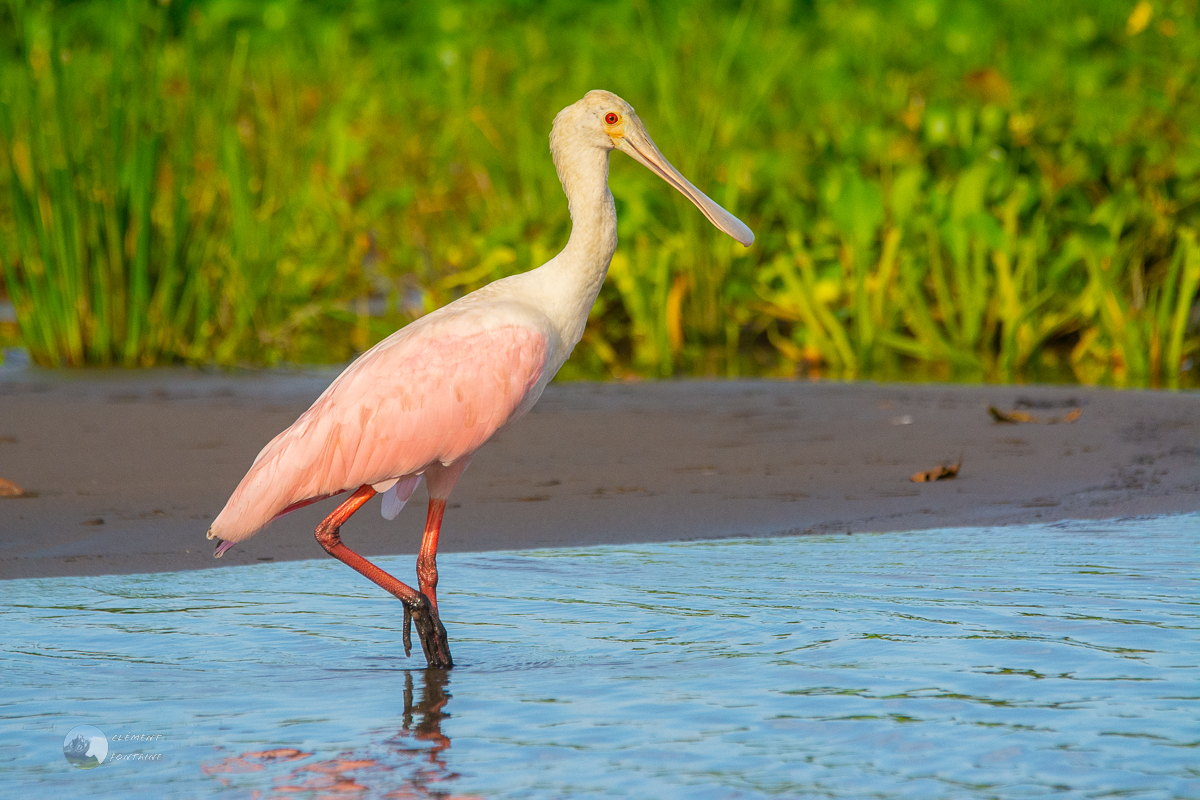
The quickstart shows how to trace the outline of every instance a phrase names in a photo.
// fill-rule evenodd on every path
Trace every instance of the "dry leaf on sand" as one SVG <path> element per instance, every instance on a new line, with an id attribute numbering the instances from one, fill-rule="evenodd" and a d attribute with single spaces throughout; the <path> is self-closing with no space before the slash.
<path id="1" fill-rule="evenodd" d="M 934 469 L 914 474 L 911 478 L 911 482 L 928 482 L 956 478 L 963 460 L 961 455 L 956 463 L 945 463 Z"/>
<path id="2" fill-rule="evenodd" d="M 1023 411 L 1015 410 L 1004 412 L 993 406 L 989 406 L 988 410 L 997 423 L 1035 423 L 1046 424 L 1071 423 L 1079 419 L 1082 413 L 1082 408 L 1075 408 L 1061 416 L 1041 418 Z"/>
<path id="3" fill-rule="evenodd" d="M 27 494 L 25 490 L 17 484 L 4 478 L 0 478 L 0 497 L 23 497 Z"/>

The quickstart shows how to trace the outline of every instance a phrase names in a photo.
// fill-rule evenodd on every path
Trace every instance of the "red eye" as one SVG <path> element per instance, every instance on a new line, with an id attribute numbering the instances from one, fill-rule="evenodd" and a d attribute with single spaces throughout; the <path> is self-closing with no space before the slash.
<path id="1" fill-rule="evenodd" d="M 610 112 L 605 116 L 605 122 L 610 125 L 614 125 L 619 121 L 619 117 L 616 113 Z"/>

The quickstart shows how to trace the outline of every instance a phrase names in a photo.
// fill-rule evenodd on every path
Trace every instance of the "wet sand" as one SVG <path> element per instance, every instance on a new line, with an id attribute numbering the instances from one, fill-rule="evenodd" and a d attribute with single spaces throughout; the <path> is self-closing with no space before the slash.
<path id="1" fill-rule="evenodd" d="M 1200 393 L 1029 386 L 980 386 L 760 381 L 551 385 L 531 415 L 497 436 L 478 453 L 452 498 L 441 540 L 441 551 L 471 551 L 754 536 L 865 532 L 1105 518 L 1200 511 Z M 326 556 L 313 537 L 314 526 L 337 505 L 334 498 L 295 512 L 215 561 L 204 532 L 261 447 L 302 413 L 337 371 L 228 375 L 179 370 L 97 373 L 22 371 L 0 372 L 0 475 L 36 496 L 0 499 L 0 578 L 174 571 Z M 421 488 L 397 521 L 384 521 L 374 500 L 342 529 L 344 541 L 366 555 L 416 553 L 424 518 L 424 492 Z M 1073 424 L 998 424 L 986 407 L 1011 409 L 1022 400 L 1033 402 L 1025 411 L 1043 417 L 1060 416 L 1077 402 L 1083 413 Z M 916 485 L 911 475 L 960 458 L 962 472 L 954 479 Z"/>

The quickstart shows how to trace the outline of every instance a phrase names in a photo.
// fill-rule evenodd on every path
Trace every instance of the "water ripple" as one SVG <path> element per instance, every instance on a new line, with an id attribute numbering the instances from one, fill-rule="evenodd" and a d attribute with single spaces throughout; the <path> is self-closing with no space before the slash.
<path id="1" fill-rule="evenodd" d="M 487 554 L 447 554 L 440 559 L 443 611 L 458 665 L 451 673 L 421 670 L 399 647 L 400 606 L 340 564 L 325 560 L 173 574 L 9 581 L 4 584 L 0 765 L 11 796 L 240 797 L 266 791 L 272 797 L 560 797 L 581 795 L 658 798 L 859 797 L 1200 797 L 1200 613 L 1200 519 L 1196 516 L 994 529 L 710 542 Z M 88 772 L 71 767 L 61 755 L 62 738 L 76 724 L 93 724 L 108 733 L 112 753 L 156 755 L 159 760 L 111 761 Z M 403 576 L 413 571 L 410 558 L 383 558 L 379 563 Z M 131 733 L 161 737 L 149 743 L 113 738 Z"/>

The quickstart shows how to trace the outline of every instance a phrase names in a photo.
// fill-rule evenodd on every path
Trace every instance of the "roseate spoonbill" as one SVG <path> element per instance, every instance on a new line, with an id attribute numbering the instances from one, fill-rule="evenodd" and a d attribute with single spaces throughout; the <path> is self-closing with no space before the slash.
<path id="1" fill-rule="evenodd" d="M 607 184 L 610 151 L 619 149 L 654 172 L 692 201 L 715 226 L 748 247 L 754 240 L 751 230 L 689 183 L 658 150 L 631 106 L 611 92 L 593 91 L 555 116 L 550 138 L 553 160 L 568 200 L 572 229 L 566 248 L 541 267 L 496 281 L 409 324 L 363 354 L 345 370 L 298 420 L 264 447 L 208 531 L 208 539 L 217 539 L 216 558 L 293 509 L 348 491 L 353 494 L 318 525 L 315 536 L 324 549 L 399 599 L 405 605 L 403 637 L 406 654 L 410 652 L 410 626 L 414 620 L 430 667 L 452 666 L 446 633 L 438 615 L 436 550 L 447 499 L 474 452 L 498 430 L 527 413 L 578 342 L 617 245 L 615 205 Z M 417 562 L 418 589 L 406 585 L 341 543 L 340 525 L 377 493 L 382 493 L 382 516 L 393 520 L 424 477 L 429 493 L 427 520 Z"/>

